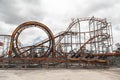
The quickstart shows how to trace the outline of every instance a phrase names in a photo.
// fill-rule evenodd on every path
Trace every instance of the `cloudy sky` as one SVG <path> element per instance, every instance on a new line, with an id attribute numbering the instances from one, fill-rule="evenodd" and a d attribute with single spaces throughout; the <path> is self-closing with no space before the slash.
<path id="1" fill-rule="evenodd" d="M 114 42 L 120 42 L 120 5 L 120 0 L 0 0 L 0 34 L 12 34 L 13 30 L 19 25 L 24 22 L 29 21 L 38 21 L 43 23 L 49 27 L 53 32 L 55 34 L 66 29 L 71 21 L 71 18 L 78 18 L 85 17 L 89 17 L 93 16 L 101 18 L 107 18 L 108 22 L 111 22 L 112 24 L 114 36 Z"/>

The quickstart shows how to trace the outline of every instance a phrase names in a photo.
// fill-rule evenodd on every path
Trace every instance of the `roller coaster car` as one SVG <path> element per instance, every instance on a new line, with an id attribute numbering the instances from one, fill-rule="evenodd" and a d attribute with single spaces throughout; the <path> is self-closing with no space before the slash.
<path id="1" fill-rule="evenodd" d="M 98 63 L 102 63 L 109 64 L 109 60 L 107 59 L 107 55 L 101 55 L 101 57 L 100 55 L 96 61 Z"/>
<path id="2" fill-rule="evenodd" d="M 81 61 L 86 63 L 89 64 L 107 64 L 108 65 L 109 64 L 109 60 L 108 60 L 106 55 L 96 56 L 95 56 L 91 54 L 88 54 L 84 56 L 85 57 L 80 59 Z"/>
<path id="3" fill-rule="evenodd" d="M 88 54 L 84 56 L 85 57 L 81 59 L 81 61 L 86 62 L 91 62 L 95 61 L 95 56 L 91 54 Z"/>

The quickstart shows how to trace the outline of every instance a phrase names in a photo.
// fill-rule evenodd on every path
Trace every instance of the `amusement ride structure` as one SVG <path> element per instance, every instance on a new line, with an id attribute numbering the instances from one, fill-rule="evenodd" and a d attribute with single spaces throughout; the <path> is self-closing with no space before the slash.
<path id="1" fill-rule="evenodd" d="M 1 50 L 0 59 L 0 66 L 3 68 L 7 67 L 8 68 L 21 66 L 21 68 L 26 68 L 31 66 L 44 67 L 57 66 L 62 65 L 68 68 L 72 65 L 69 64 L 79 64 L 79 66 L 83 66 L 96 65 L 109 65 L 109 57 L 112 56 L 120 56 L 120 55 L 119 51 L 115 52 L 113 52 L 113 41 L 112 28 L 111 23 L 107 22 L 106 19 L 97 18 L 93 17 L 87 17 L 85 18 L 81 18 L 73 19 L 72 21 L 66 30 L 59 33 L 55 35 L 53 35 L 52 31 L 45 25 L 39 22 L 34 21 L 26 22 L 20 25 L 13 31 L 12 35 L 0 35 L 0 52 Z M 20 39 L 25 30 L 29 29 L 30 28 L 36 28 L 41 30 L 45 35 L 45 36 L 42 34 L 38 34 L 39 37 L 44 36 L 44 40 L 43 38 L 38 41 L 38 42 L 31 45 L 30 46 L 28 42 L 27 45 L 22 43 L 26 39 Z M 34 33 L 36 32 L 31 32 Z"/>

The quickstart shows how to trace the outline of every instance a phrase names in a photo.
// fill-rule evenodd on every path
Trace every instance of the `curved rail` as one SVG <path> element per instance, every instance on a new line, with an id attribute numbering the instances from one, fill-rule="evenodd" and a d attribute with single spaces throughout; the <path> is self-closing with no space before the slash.
<path id="1" fill-rule="evenodd" d="M 77 23 L 82 21 L 86 21 L 93 20 L 103 23 L 104 26 L 101 27 L 101 29 L 96 29 L 99 30 L 103 29 L 108 26 L 106 25 L 108 24 L 105 19 L 98 18 L 92 17 L 86 17 L 84 18 L 79 18 L 75 20 L 72 21 L 69 26 L 65 31 L 65 33 L 69 32 L 70 29 Z M 62 40 L 64 36 L 63 36 L 57 41 L 55 46 L 59 45 L 60 41 Z M 92 30 L 91 32 L 93 32 Z M 87 32 L 86 31 L 86 33 L 87 33 Z"/>
<path id="2" fill-rule="evenodd" d="M 102 35 L 98 35 L 91 37 L 93 38 L 87 39 L 89 40 L 85 42 L 80 48 L 77 52 L 78 54 L 81 50 L 82 52 L 82 50 L 85 46 L 86 44 L 91 43 L 89 42 L 100 36 L 104 36 L 105 38 L 102 40 L 98 42 L 101 42 L 110 37 L 108 34 L 100 34 Z"/>
<path id="3" fill-rule="evenodd" d="M 49 38 L 49 47 L 46 53 L 48 53 L 48 51 L 51 51 L 52 52 L 52 56 L 55 57 L 55 48 L 54 44 L 55 46 L 54 36 L 51 30 L 45 25 L 39 22 L 31 21 L 30 22 L 26 22 L 18 26 L 13 32 L 11 38 L 10 46 L 9 55 L 13 54 L 12 53 L 12 50 L 15 52 L 16 56 L 20 57 L 19 53 L 20 54 L 22 54 L 30 50 L 31 48 L 26 50 L 23 52 L 21 52 L 18 46 L 18 38 L 21 32 L 25 29 L 31 27 L 37 27 L 45 31 Z M 37 45 L 33 47 L 37 47 L 40 45 Z"/>

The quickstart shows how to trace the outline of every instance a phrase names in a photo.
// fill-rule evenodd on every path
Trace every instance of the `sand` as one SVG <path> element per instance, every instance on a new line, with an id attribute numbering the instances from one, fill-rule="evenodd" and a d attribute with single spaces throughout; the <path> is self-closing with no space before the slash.
<path id="1" fill-rule="evenodd" d="M 120 68 L 112 68 L 110 69 L 45 69 L 29 70 L 0 70 L 0 80 L 120 80 Z"/>

